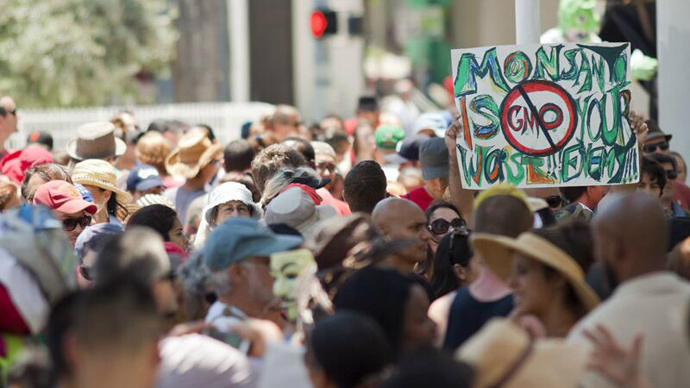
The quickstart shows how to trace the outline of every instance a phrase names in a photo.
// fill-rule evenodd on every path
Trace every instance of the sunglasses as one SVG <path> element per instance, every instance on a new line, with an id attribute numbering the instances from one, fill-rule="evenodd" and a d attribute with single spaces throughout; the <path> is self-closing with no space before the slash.
<path id="1" fill-rule="evenodd" d="M 562 197 L 558 195 L 553 195 L 545 198 L 545 200 L 550 208 L 556 208 L 560 207 L 563 201 Z"/>
<path id="2" fill-rule="evenodd" d="M 643 146 L 643 151 L 646 153 L 652 153 L 656 152 L 657 148 L 657 146 L 660 150 L 664 150 L 664 151 L 669 149 L 669 143 L 667 142 L 663 142 L 661 143 L 651 144 Z"/>
<path id="3" fill-rule="evenodd" d="M 0 116 L 6 116 L 7 113 L 11 114 L 16 117 L 17 115 L 17 111 L 16 107 L 14 110 L 9 111 L 4 108 L 0 107 Z"/>
<path id="4" fill-rule="evenodd" d="M 460 218 L 456 218 L 449 222 L 443 219 L 438 219 L 429 224 L 428 228 L 430 232 L 436 235 L 442 235 L 447 233 L 450 227 L 454 229 L 458 229 L 467 226 L 464 220 Z"/>
<path id="5" fill-rule="evenodd" d="M 666 170 L 666 176 L 668 180 L 675 180 L 678 176 L 678 175 L 677 171 L 673 170 Z"/>
<path id="6" fill-rule="evenodd" d="M 92 218 L 93 217 L 86 215 L 79 218 L 67 218 L 62 221 L 63 230 L 67 231 L 71 231 L 75 230 L 77 226 L 81 226 L 82 231 L 91 224 Z"/>

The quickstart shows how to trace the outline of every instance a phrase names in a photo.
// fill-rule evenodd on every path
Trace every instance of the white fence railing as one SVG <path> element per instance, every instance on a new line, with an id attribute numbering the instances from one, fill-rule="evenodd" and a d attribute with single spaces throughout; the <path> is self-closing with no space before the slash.
<path id="1" fill-rule="evenodd" d="M 139 127 L 145 130 L 150 123 L 156 119 L 179 120 L 191 125 L 203 123 L 212 127 L 216 135 L 223 144 L 240 137 L 240 128 L 245 122 L 258 120 L 262 115 L 271 113 L 274 109 L 273 105 L 256 102 L 251 103 L 191 103 L 127 107 L 126 109 L 133 112 Z M 10 149 L 16 149 L 25 145 L 28 134 L 36 130 L 46 131 L 54 137 L 54 149 L 64 148 L 70 139 L 74 137 L 77 129 L 82 124 L 95 121 L 107 121 L 124 108 L 120 107 L 97 107 L 93 108 L 31 110 L 20 109 L 18 113 L 19 124 L 18 132 L 11 137 L 8 145 Z"/>

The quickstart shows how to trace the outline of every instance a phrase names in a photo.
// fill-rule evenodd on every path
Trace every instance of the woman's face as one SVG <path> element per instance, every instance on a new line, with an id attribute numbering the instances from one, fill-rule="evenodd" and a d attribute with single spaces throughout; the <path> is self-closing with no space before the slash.
<path id="1" fill-rule="evenodd" d="M 545 274 L 543 265 L 527 256 L 520 253 L 514 253 L 511 273 L 508 279 L 508 284 L 513 290 L 513 294 L 515 310 L 523 314 L 535 315 L 538 319 L 542 317 L 548 312 L 558 291 L 554 285 L 553 281 L 547 280 Z"/>
<path id="2" fill-rule="evenodd" d="M 450 225 L 455 222 L 457 224 L 461 220 L 458 214 L 453 210 L 449 208 L 438 208 L 430 216 L 428 224 L 431 230 L 431 238 L 429 244 L 434 253 L 436 252 L 439 242 L 448 234 L 453 231 L 453 227 Z M 440 232 L 445 228 L 445 232 L 438 234 L 435 232 Z"/>
<path id="3" fill-rule="evenodd" d="M 93 195 L 93 203 L 97 205 L 99 209 L 105 206 L 110 198 L 112 192 L 108 191 L 92 185 L 82 185 Z"/>
<path id="4" fill-rule="evenodd" d="M 431 346 L 436 336 L 436 324 L 428 317 L 429 300 L 426 292 L 420 285 L 414 284 L 410 291 L 410 296 L 405 307 L 402 340 L 402 346 L 403 350 L 412 349 L 425 346 Z"/>
<path id="5" fill-rule="evenodd" d="M 189 242 L 187 236 L 183 233 L 183 229 L 181 224 L 179 220 L 175 217 L 173 225 L 171 229 L 168 233 L 170 242 L 176 245 L 183 250 L 186 251 L 188 250 L 188 244 Z"/>
<path id="6" fill-rule="evenodd" d="M 217 215 L 216 214 L 215 224 L 218 225 L 231 218 L 242 217 L 250 217 L 250 207 L 244 203 L 240 201 L 231 201 L 222 204 L 218 206 Z"/>

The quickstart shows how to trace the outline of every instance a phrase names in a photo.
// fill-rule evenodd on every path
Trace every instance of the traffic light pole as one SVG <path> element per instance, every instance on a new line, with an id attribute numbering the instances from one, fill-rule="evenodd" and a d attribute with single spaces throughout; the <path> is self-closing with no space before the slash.
<path id="1" fill-rule="evenodd" d="M 516 34 L 516 44 L 538 44 L 540 41 L 540 32 L 541 28 L 540 21 L 540 0 L 515 0 Z"/>

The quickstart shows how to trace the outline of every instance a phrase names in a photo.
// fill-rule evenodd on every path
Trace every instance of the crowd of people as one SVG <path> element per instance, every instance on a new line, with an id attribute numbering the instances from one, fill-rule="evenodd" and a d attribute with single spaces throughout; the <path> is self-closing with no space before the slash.
<path id="1" fill-rule="evenodd" d="M 56 148 L 49 132 L 31 132 L 23 149 L 5 150 L 5 142 L 17 129 L 19 114 L 10 96 L 0 96 L 0 382 L 11 388 L 205 387 L 388 388 L 437 387 L 561 387 L 678 388 L 690 385 L 690 196 L 683 157 L 672 151 L 671 138 L 655 122 L 632 115 L 628 121 L 640 147 L 639 183 L 628 185 L 523 189 L 500 183 L 480 193 L 463 189 L 455 146 L 461 123 L 448 111 L 390 113 L 372 96 L 363 96 L 352 118 L 329 116 L 308 126 L 295 106 L 277 105 L 273 113 L 234 129 L 160 119 L 141 128 L 132 112 L 122 111 L 108 122 L 87 123 L 75 129 L 73 140 Z M 216 131 L 236 140 L 221 145 Z"/>

